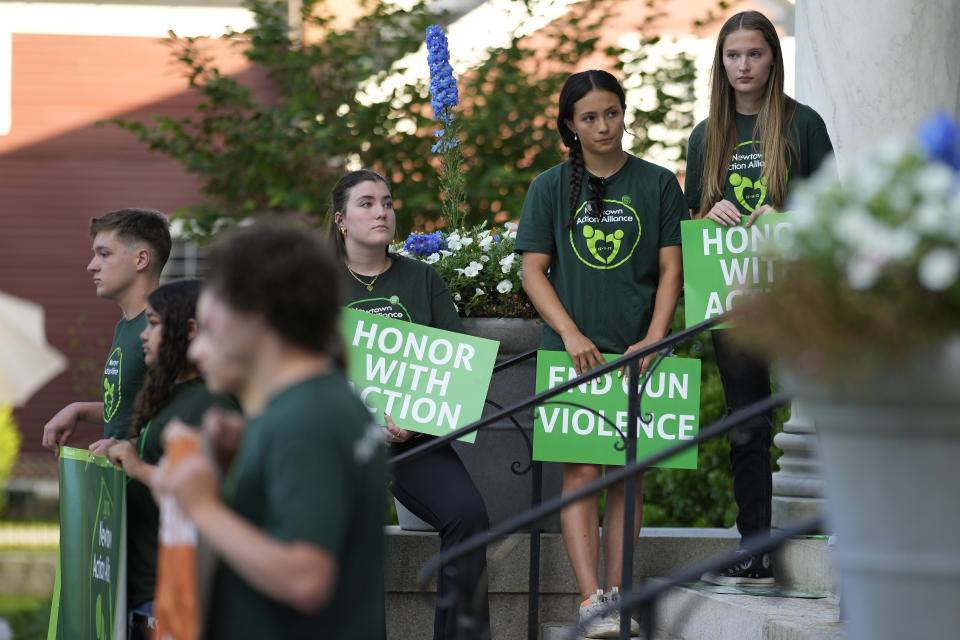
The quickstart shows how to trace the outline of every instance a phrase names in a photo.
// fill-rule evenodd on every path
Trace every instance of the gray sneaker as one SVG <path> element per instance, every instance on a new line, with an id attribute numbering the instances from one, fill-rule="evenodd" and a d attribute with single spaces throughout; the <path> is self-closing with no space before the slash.
<path id="1" fill-rule="evenodd" d="M 620 598 L 619 587 L 612 587 L 610 592 L 605 595 L 610 602 L 616 604 L 618 608 L 617 610 L 608 615 L 612 617 L 615 622 L 617 630 L 617 634 L 611 637 L 618 637 L 619 633 L 620 615 L 619 606 Z M 638 622 L 631 617 L 630 622 L 630 635 L 633 636 L 639 635 L 640 631 Z"/>

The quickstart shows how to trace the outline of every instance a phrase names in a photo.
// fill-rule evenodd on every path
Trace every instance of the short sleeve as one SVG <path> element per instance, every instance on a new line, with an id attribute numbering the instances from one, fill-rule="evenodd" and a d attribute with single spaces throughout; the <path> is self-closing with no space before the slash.
<path id="1" fill-rule="evenodd" d="M 265 528 L 274 538 L 287 541 L 302 541 L 312 543 L 336 555 L 341 553 L 350 522 L 349 511 L 351 489 L 349 464 L 353 457 L 341 446 L 341 440 L 334 438 L 319 423 L 308 429 L 279 429 L 268 442 L 266 451 L 267 505 Z M 341 416 L 325 414 L 323 420 L 336 420 Z"/>
<path id="2" fill-rule="evenodd" d="M 538 176 L 532 182 L 524 200 L 514 248 L 516 252 L 528 251 L 550 255 L 555 255 L 556 251 L 554 223 L 558 196 L 554 187 L 557 181 L 549 179 L 549 175 L 545 173 Z"/>
<path id="3" fill-rule="evenodd" d="M 706 121 L 703 121 L 692 130 L 688 144 L 687 159 L 684 187 L 684 194 L 686 206 L 689 210 L 698 211 L 701 205 L 703 170 L 703 144 L 706 128 Z"/>
<path id="4" fill-rule="evenodd" d="M 463 332 L 462 323 L 456 306 L 443 279 L 433 267 L 429 267 L 428 275 L 431 310 L 432 321 L 430 326 L 441 329 L 456 332 Z"/>
<path id="5" fill-rule="evenodd" d="M 810 115 L 806 129 L 804 152 L 806 158 L 807 170 L 805 176 L 809 176 L 816 172 L 826 159 L 833 155 L 833 148 L 826 125 L 821 116 L 812 109 L 808 109 Z"/>
<path id="6" fill-rule="evenodd" d="M 665 170 L 661 179 L 660 212 L 660 247 L 681 245 L 681 233 L 680 222 L 685 219 L 689 219 L 689 213 L 678 180 L 674 174 Z"/>

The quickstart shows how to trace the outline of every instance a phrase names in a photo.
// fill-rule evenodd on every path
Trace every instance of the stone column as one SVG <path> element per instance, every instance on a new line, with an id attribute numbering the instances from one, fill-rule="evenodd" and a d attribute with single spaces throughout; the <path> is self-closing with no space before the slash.
<path id="1" fill-rule="evenodd" d="M 796 99 L 814 108 L 825 120 L 840 163 L 850 162 L 857 153 L 876 144 L 885 135 L 897 131 L 909 131 L 937 109 L 960 116 L 960 3 L 955 0 L 843 0 L 797 0 L 795 20 L 796 54 Z M 793 402 L 791 418 L 773 441 L 785 452 L 780 461 L 781 470 L 773 475 L 773 527 L 780 527 L 814 513 L 822 505 L 823 485 L 819 472 L 813 423 L 804 415 L 801 403 Z"/>
<path id="2" fill-rule="evenodd" d="M 819 514 L 823 507 L 823 483 L 820 473 L 820 465 L 816 451 L 817 444 L 813 422 L 805 415 L 802 402 L 794 399 L 791 406 L 791 418 L 784 424 L 783 431 L 774 436 L 774 444 L 782 450 L 783 454 L 778 461 L 780 470 L 773 475 L 772 524 L 773 528 L 782 528 Z"/>
<path id="3" fill-rule="evenodd" d="M 960 2 L 951 0 L 797 0 L 795 21 L 796 39 L 796 91 L 798 100 L 811 106 L 824 118 L 840 162 L 850 161 L 850 155 L 874 145 L 885 135 L 895 131 L 908 131 L 937 109 L 960 115 Z"/>

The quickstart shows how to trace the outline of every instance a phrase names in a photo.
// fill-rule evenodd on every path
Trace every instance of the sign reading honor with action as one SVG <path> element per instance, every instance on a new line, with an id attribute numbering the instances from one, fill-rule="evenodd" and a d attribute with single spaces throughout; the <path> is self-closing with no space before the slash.
<path id="1" fill-rule="evenodd" d="M 759 215 L 750 228 L 743 226 L 748 216 L 742 216 L 741 225 L 724 227 L 711 220 L 694 220 L 681 222 L 686 326 L 690 327 L 730 310 L 743 298 L 767 292 L 783 271 L 783 261 L 763 254 L 764 246 L 788 243 L 793 230 L 787 213 Z"/>
<path id="2" fill-rule="evenodd" d="M 621 378 L 609 373 L 552 398 L 535 410 L 533 456 L 534 460 L 621 465 L 625 463 L 625 450 L 614 448 L 628 428 L 627 411 L 627 370 Z M 652 374 L 648 374 L 640 407 L 643 414 L 652 414 L 649 421 L 637 420 L 637 458 L 641 459 L 686 440 L 692 440 L 699 430 L 701 364 L 699 359 L 669 357 L 663 360 Z M 571 358 L 565 351 L 538 351 L 536 391 L 540 393 L 576 377 Z M 697 465 L 697 447 L 693 447 L 660 463 L 657 467 L 694 469 Z M 608 363 L 622 354 L 603 354 Z"/>
<path id="3" fill-rule="evenodd" d="M 405 429 L 435 435 L 442 435 L 478 420 L 481 416 L 499 346 L 498 342 L 346 308 L 342 310 L 341 331 L 348 353 L 348 375 L 357 393 L 381 424 L 386 423 L 382 414 L 387 413 L 396 425 Z M 473 443 L 476 432 L 460 438 Z"/>
<path id="4" fill-rule="evenodd" d="M 102 640 L 126 637 L 125 515 L 125 473 L 111 464 L 106 457 L 90 455 L 87 450 L 61 447 L 59 455 L 60 525 L 59 557 L 47 637 L 51 640 L 83 638 Z"/>

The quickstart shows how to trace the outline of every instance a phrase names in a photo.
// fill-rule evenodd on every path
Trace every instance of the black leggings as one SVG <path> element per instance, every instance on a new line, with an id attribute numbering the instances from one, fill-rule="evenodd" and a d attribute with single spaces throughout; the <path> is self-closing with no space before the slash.
<path id="1" fill-rule="evenodd" d="M 729 433 L 731 466 L 735 501 L 738 507 L 737 527 L 742 539 L 755 535 L 769 533 L 771 524 L 772 480 L 770 456 L 773 416 L 771 411 L 749 420 Z M 771 395 L 769 364 L 744 353 L 740 347 L 732 343 L 727 330 L 713 330 L 712 335 L 717 364 L 726 400 L 727 412 L 731 413 Z"/>
<path id="2" fill-rule="evenodd" d="M 440 535 L 441 549 L 445 550 L 490 527 L 484 502 L 457 453 L 448 444 L 421 457 L 394 467 L 391 489 L 398 500 L 413 513 L 434 527 Z M 457 565 L 456 579 L 447 575 L 447 567 L 441 567 L 438 577 L 438 603 L 435 614 L 433 640 L 455 640 L 461 637 L 457 635 L 457 618 L 459 612 L 468 613 L 476 620 L 477 627 L 463 637 L 479 640 L 489 638 L 489 606 L 486 570 L 486 548 L 482 547 L 464 557 Z M 455 591 L 458 582 L 471 591 L 468 603 Z"/>

